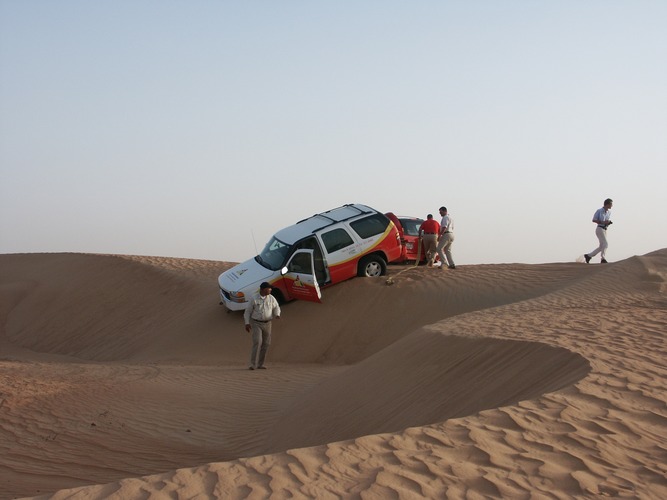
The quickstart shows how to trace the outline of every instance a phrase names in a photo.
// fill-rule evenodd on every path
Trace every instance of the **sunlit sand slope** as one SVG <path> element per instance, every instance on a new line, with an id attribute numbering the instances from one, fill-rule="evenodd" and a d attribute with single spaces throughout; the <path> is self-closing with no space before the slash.
<path id="1" fill-rule="evenodd" d="M 252 498 L 275 497 L 446 497 L 613 496 L 647 498 L 667 498 L 667 419 L 666 400 L 667 250 L 605 266 L 573 264 L 463 266 L 453 271 L 390 267 L 392 282 L 356 279 L 323 291 L 324 304 L 292 303 L 283 307 L 283 319 L 275 324 L 268 371 L 251 373 L 245 368 L 250 343 L 239 314 L 227 314 L 217 304 L 216 276 L 230 264 L 161 258 L 61 254 L 0 256 L 2 313 L 0 377 L 0 497 L 45 495 L 55 498 L 134 498 L 145 496 Z"/>

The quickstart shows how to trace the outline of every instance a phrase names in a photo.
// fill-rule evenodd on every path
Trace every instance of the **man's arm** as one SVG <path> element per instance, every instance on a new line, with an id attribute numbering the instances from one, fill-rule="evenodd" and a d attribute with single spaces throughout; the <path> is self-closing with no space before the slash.
<path id="1" fill-rule="evenodd" d="M 250 320 L 254 305 L 254 300 L 251 300 L 245 310 L 244 313 L 245 330 L 249 332 L 251 328 L 250 324 Z"/>
<path id="2" fill-rule="evenodd" d="M 281 311 L 277 299 L 274 298 L 276 297 L 272 297 L 273 299 L 273 317 L 277 319 L 280 319 Z"/>

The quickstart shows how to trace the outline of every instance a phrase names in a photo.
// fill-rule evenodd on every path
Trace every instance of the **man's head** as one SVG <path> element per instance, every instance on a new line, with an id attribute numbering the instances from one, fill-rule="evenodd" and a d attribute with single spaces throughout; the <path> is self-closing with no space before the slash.
<path id="1" fill-rule="evenodd" d="M 260 286 L 260 294 L 264 296 L 271 294 L 272 289 L 272 285 L 271 284 L 267 282 L 263 282 Z"/>
<path id="2" fill-rule="evenodd" d="M 433 217 L 433 215 L 432 214 L 428 214 L 427 217 L 427 219 L 432 219 Z"/>
<path id="3" fill-rule="evenodd" d="M 439 213 L 443 216 L 447 214 L 447 208 L 443 206 L 441 206 L 439 210 Z"/>
<path id="4" fill-rule="evenodd" d="M 610 209 L 611 208 L 613 204 L 613 200 L 609 198 L 607 198 L 604 202 L 604 207 L 608 209 Z"/>

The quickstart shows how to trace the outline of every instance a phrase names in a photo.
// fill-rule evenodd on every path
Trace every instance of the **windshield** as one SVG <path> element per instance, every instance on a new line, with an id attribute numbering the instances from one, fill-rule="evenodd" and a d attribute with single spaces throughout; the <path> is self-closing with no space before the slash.
<path id="1" fill-rule="evenodd" d="M 421 219 L 399 219 L 404 231 L 404 234 L 411 236 L 418 236 L 419 232 L 419 228 L 423 220 Z"/>
<path id="2" fill-rule="evenodd" d="M 281 269 L 284 265 L 290 249 L 290 246 L 273 237 L 255 259 L 258 263 L 267 268 L 274 271 Z"/>

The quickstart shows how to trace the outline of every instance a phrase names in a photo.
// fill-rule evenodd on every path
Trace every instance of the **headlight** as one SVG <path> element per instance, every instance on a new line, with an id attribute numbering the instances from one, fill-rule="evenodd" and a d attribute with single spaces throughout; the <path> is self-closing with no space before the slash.
<path id="1" fill-rule="evenodd" d="M 234 302 L 239 302 L 237 303 L 245 302 L 245 296 L 243 292 L 230 292 L 229 295 L 230 295 L 230 299 Z"/>

